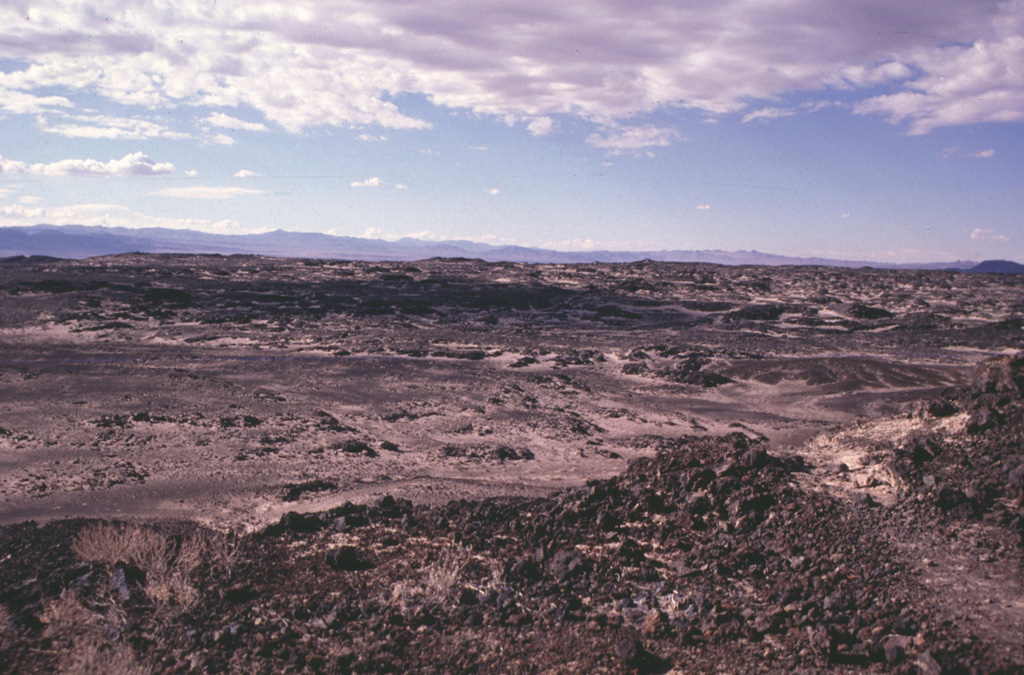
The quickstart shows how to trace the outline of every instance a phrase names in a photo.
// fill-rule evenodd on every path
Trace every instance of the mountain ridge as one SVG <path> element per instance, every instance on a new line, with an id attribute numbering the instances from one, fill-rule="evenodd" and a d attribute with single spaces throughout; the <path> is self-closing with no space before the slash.
<path id="1" fill-rule="evenodd" d="M 407 237 L 393 241 L 279 229 L 259 234 L 222 234 L 183 229 L 118 227 L 40 224 L 33 226 L 0 227 L 0 257 L 31 256 L 48 256 L 64 258 L 83 258 L 123 253 L 253 254 L 270 256 L 378 261 L 410 261 L 431 258 L 476 258 L 491 262 L 549 263 L 625 263 L 646 260 L 661 262 L 691 262 L 733 265 L 805 265 L 855 268 L 938 269 L 965 271 L 980 266 L 976 261 L 905 263 L 901 264 L 813 257 L 787 256 L 757 251 L 691 250 L 619 251 L 610 250 L 565 251 L 510 245 L 492 245 L 463 240 L 426 241 Z"/>

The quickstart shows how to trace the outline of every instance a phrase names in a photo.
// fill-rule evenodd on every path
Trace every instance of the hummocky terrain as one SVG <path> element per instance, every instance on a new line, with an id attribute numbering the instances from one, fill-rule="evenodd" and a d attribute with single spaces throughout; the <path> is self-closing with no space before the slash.
<path id="1" fill-rule="evenodd" d="M 1024 475 L 1024 277 L 953 272 L 657 263 L 552 265 L 446 260 L 388 263 L 132 254 L 82 260 L 13 259 L 0 266 L 0 669 L 22 672 L 654 672 L 808 670 L 928 672 L 1024 670 L 1021 546 Z"/>

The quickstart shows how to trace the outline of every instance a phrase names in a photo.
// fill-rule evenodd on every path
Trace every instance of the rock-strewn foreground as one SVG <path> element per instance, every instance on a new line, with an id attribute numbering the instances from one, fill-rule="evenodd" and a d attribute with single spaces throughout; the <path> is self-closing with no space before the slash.
<path id="1" fill-rule="evenodd" d="M 990 355 L 1021 349 L 1021 283 L 1017 278 L 947 273 L 737 268 L 657 264 L 562 267 L 427 261 L 411 266 L 231 258 L 120 256 L 88 261 L 15 261 L 0 265 L 0 379 L 0 490 L 0 669 L 21 672 L 595 672 L 862 670 L 935 673 L 1024 671 L 1021 546 L 1024 529 L 1024 357 Z"/>

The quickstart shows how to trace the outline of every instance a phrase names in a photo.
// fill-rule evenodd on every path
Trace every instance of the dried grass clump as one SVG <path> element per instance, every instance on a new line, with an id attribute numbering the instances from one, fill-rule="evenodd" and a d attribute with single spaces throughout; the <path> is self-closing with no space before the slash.
<path id="1" fill-rule="evenodd" d="M 392 586 L 390 601 L 404 613 L 412 611 L 422 607 L 443 605 L 454 601 L 457 591 L 463 586 L 461 582 L 467 567 L 479 559 L 467 548 L 457 545 L 444 547 L 434 558 L 423 567 L 417 577 L 400 581 Z M 497 576 L 494 572 L 490 583 L 495 583 Z"/>
<path id="2" fill-rule="evenodd" d="M 84 606 L 73 591 L 65 590 L 59 597 L 46 603 L 40 619 L 45 624 L 44 637 L 52 639 L 52 648 L 58 657 L 59 672 L 74 675 L 144 675 L 153 671 L 148 666 L 139 662 L 130 647 L 117 640 L 125 627 L 126 618 L 122 609 L 114 604 L 108 605 L 105 613 L 90 610 Z"/>
<path id="3" fill-rule="evenodd" d="M 191 583 L 193 575 L 207 557 L 210 547 L 207 537 L 201 534 L 190 534 L 176 541 L 150 529 L 135 525 L 118 526 L 102 523 L 84 527 L 74 539 L 71 550 L 84 560 L 115 564 L 120 562 L 134 565 L 146 572 L 146 593 L 162 611 L 172 607 L 185 608 L 192 605 L 199 597 Z"/>
<path id="4" fill-rule="evenodd" d="M 148 572 L 164 564 L 167 552 L 167 542 L 165 538 L 154 531 L 138 526 L 120 526 L 100 523 L 83 527 L 76 536 L 71 547 L 73 552 L 85 561 L 104 562 L 110 564 L 121 562 L 133 564 Z"/>

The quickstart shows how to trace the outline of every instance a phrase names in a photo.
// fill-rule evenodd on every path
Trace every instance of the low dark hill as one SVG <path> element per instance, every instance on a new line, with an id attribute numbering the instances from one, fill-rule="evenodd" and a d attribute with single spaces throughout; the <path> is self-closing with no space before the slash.
<path id="1" fill-rule="evenodd" d="M 965 271 L 972 273 L 1005 274 L 1024 274 L 1024 265 L 1012 261 L 1002 260 L 987 260 Z"/>

